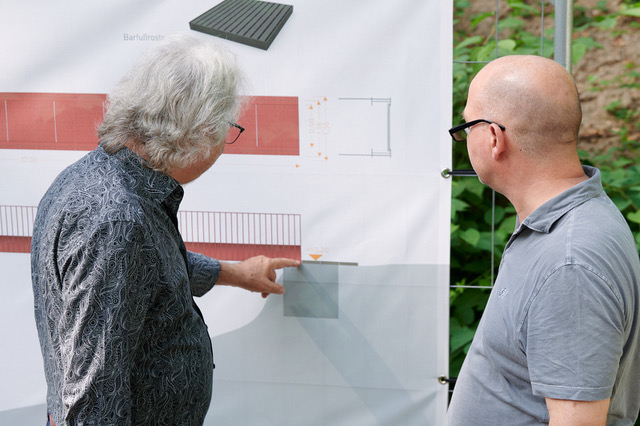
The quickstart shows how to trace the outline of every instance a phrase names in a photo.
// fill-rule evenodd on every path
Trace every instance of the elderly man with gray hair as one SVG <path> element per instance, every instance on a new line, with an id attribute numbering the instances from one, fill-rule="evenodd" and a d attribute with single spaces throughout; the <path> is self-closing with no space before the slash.
<path id="1" fill-rule="evenodd" d="M 122 80 L 108 98 L 108 110 L 98 131 L 100 146 L 62 172 L 43 196 L 35 221 L 31 252 L 35 315 L 45 367 L 49 424 L 154 424 L 193 425 L 202 424 L 211 400 L 213 381 L 213 350 L 204 320 L 192 297 L 206 294 L 215 284 L 236 286 L 253 292 L 283 294 L 284 288 L 275 282 L 275 269 L 300 265 L 297 260 L 259 256 L 239 263 L 224 263 L 186 250 L 177 225 L 177 212 L 184 193 L 182 185 L 192 181 L 210 168 L 224 150 L 225 142 L 238 137 L 241 129 L 233 123 L 239 108 L 238 92 L 242 78 L 232 55 L 212 42 L 190 36 L 173 36 L 153 47 Z"/>

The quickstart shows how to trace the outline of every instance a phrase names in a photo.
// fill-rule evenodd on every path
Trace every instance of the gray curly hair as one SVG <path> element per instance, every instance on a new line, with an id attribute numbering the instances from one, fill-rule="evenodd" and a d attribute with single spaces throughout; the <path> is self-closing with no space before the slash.
<path id="1" fill-rule="evenodd" d="M 214 42 L 190 35 L 172 36 L 157 44 L 143 55 L 141 61 L 128 72 L 107 98 L 108 105 L 104 120 L 97 130 L 101 145 L 107 152 L 113 152 L 131 144 L 145 153 L 150 167 L 167 174 L 173 169 L 187 167 L 203 156 L 207 156 L 214 147 L 224 143 L 230 122 L 234 121 L 241 106 L 239 91 L 242 86 L 243 78 L 232 54 Z"/>

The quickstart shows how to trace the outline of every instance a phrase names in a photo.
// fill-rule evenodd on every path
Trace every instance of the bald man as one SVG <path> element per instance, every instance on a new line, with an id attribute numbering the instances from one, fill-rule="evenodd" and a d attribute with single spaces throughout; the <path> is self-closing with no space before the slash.
<path id="1" fill-rule="evenodd" d="M 523 425 L 548 423 L 552 425 L 632 425 L 637 417 L 640 404 L 639 290 L 640 264 L 634 239 L 622 215 L 603 191 L 599 170 L 580 165 L 577 149 L 578 133 L 582 117 L 578 92 L 572 78 L 563 67 L 551 60 L 534 56 L 510 56 L 495 60 L 483 68 L 472 82 L 463 116 L 466 123 L 449 130 L 455 140 L 466 141 L 471 162 L 480 180 L 507 197 L 514 206 L 518 216 L 516 228 L 505 249 L 495 285 L 455 387 L 448 413 L 449 425 Z"/>

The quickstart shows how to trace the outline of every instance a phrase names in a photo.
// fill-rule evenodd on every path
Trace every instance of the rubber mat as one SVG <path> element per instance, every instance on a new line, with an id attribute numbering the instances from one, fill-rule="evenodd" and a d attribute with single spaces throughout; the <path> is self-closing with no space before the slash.
<path id="1" fill-rule="evenodd" d="M 190 29 L 266 50 L 269 48 L 293 11 L 293 6 L 269 2 L 252 0 L 226 0 L 189 22 Z"/>

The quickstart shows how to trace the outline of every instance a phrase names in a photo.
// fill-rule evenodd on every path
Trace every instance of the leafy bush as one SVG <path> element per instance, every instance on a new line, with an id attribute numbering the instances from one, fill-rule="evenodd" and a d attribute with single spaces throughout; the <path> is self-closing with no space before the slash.
<path id="1" fill-rule="evenodd" d="M 494 276 L 506 243 L 515 226 L 515 211 L 506 199 L 481 183 L 475 177 L 454 177 L 452 183 L 451 267 L 450 316 L 450 377 L 457 377 L 487 301 Z M 468 11 L 471 4 L 468 0 L 454 0 L 453 124 L 460 123 L 470 81 L 486 62 L 498 57 L 513 54 L 535 54 L 553 57 L 553 29 L 545 31 L 544 39 L 528 31 L 527 19 L 543 15 L 540 6 L 531 6 L 519 0 L 507 0 L 507 18 L 500 19 L 497 25 L 498 40 L 496 44 L 495 11 L 471 15 Z M 582 162 L 601 168 L 604 188 L 626 217 L 640 248 L 640 167 L 637 163 L 640 156 L 640 141 L 630 140 L 629 135 L 640 132 L 640 113 L 615 102 L 608 106 L 607 111 L 625 123 L 617 132 L 621 143 L 604 154 L 594 155 L 580 151 Z M 640 16 L 640 2 L 624 1 L 619 12 L 606 11 L 606 2 L 598 2 L 599 14 L 589 14 L 586 9 L 576 6 L 574 10 L 574 27 L 581 30 L 588 28 L 596 30 L 615 31 L 620 17 Z M 640 75 L 635 64 L 630 64 L 625 74 L 613 81 L 591 81 L 591 90 L 597 91 L 608 85 L 640 88 Z M 601 47 L 590 36 L 573 39 L 573 63 L 578 62 L 588 50 Z M 464 143 L 453 142 L 453 169 L 471 169 Z M 480 26 L 488 28 L 484 34 L 475 34 Z M 545 10 L 545 19 L 553 19 L 552 11 Z M 483 288 L 466 288 L 478 286 Z"/>

